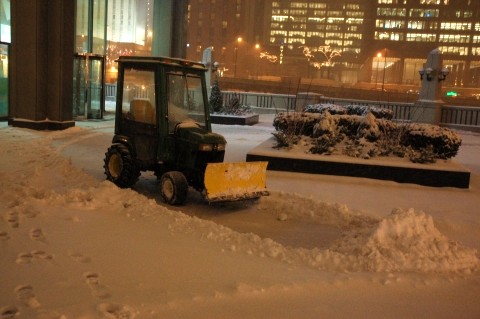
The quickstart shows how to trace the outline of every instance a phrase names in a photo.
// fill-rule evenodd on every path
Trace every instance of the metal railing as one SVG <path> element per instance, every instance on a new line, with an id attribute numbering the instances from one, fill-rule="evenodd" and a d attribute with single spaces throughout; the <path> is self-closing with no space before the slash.
<path id="1" fill-rule="evenodd" d="M 322 103 L 326 103 L 342 105 L 363 105 L 379 107 L 391 110 L 393 113 L 393 119 L 401 121 L 410 121 L 415 117 L 416 109 L 414 103 L 391 102 L 367 100 L 359 100 L 335 98 L 331 98 L 313 94 L 310 96 L 306 93 L 302 93 L 303 96 L 297 95 L 262 93 L 248 92 L 222 91 L 224 105 L 228 105 L 234 98 L 238 98 L 240 105 L 245 105 L 273 112 L 295 111 L 307 105 L 307 100 L 309 104 Z M 480 131 L 480 107 L 459 106 L 445 105 L 442 107 L 440 124 L 451 128 L 475 131 Z M 105 84 L 105 91 L 106 99 L 115 99 L 116 93 L 116 84 Z M 301 103 L 306 105 L 297 105 Z"/>
<path id="2" fill-rule="evenodd" d="M 296 95 L 290 95 L 274 94 L 266 93 L 244 92 L 226 91 L 222 91 L 222 95 L 224 103 L 224 105 L 229 105 L 233 99 L 237 98 L 241 105 L 252 106 L 260 108 L 279 111 L 278 112 L 290 110 L 294 110 L 296 105 Z"/>
<path id="3" fill-rule="evenodd" d="M 455 106 L 445 105 L 442 109 L 440 124 L 444 126 L 447 126 L 452 128 L 470 130 L 476 131 L 480 131 L 480 107 Z"/>

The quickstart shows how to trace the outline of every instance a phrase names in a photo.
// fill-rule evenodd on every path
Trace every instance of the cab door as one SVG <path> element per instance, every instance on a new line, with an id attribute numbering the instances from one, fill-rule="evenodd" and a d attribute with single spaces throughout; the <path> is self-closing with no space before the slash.
<path id="1" fill-rule="evenodd" d="M 136 158 L 143 162 L 147 165 L 151 165 L 156 159 L 158 144 L 158 124 L 156 102 L 156 91 L 155 70 L 154 66 L 146 66 L 131 64 L 125 64 L 122 71 L 123 76 L 118 78 L 122 85 L 118 88 L 122 90 L 122 99 L 116 103 L 121 103 L 120 116 L 119 125 L 117 134 L 124 135 L 129 138 L 134 148 L 136 154 Z"/>

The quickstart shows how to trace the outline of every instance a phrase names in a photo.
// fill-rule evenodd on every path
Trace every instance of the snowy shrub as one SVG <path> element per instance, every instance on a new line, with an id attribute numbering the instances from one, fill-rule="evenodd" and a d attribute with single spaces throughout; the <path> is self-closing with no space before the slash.
<path id="1" fill-rule="evenodd" d="M 209 100 L 210 112 L 219 112 L 222 110 L 223 106 L 223 97 L 219 86 L 218 77 L 216 77 L 212 86 L 211 93 Z"/>
<path id="2" fill-rule="evenodd" d="M 385 118 L 377 118 L 371 113 L 362 116 L 358 115 L 335 115 L 326 110 L 314 113 L 300 112 L 280 113 L 275 118 L 273 124 L 277 132 L 273 133 L 278 143 L 277 147 L 291 146 L 300 140 L 294 136 L 303 136 L 308 138 L 310 142 L 309 152 L 316 154 L 343 154 L 354 157 L 369 158 L 377 156 L 386 156 L 407 157 L 413 162 L 424 163 L 435 162 L 436 159 L 446 159 L 454 157 L 457 153 L 461 144 L 461 140 L 459 136 L 449 129 L 427 124 L 398 124 Z"/>
<path id="3" fill-rule="evenodd" d="M 297 144 L 300 139 L 300 135 L 290 134 L 282 131 L 278 131 L 271 134 L 276 138 L 277 143 L 276 148 L 282 148 L 286 147 L 287 148 Z"/>
<path id="4" fill-rule="evenodd" d="M 404 139 L 405 146 L 408 146 L 415 150 L 424 150 L 430 147 L 433 154 L 437 157 L 443 159 L 454 157 L 458 152 L 461 142 L 460 137 L 450 129 L 428 124 L 423 124 L 417 123 L 407 126 Z"/>
<path id="5" fill-rule="evenodd" d="M 388 109 L 375 106 L 361 105 L 350 105 L 344 106 L 333 104 L 321 103 L 319 104 L 309 105 L 304 108 L 304 112 L 309 113 L 324 113 L 328 112 L 332 115 L 352 115 L 365 116 L 371 112 L 376 118 L 392 119 L 393 115 L 393 111 Z"/>
<path id="6" fill-rule="evenodd" d="M 320 114 L 309 113 L 299 112 L 281 112 L 274 118 L 273 125 L 277 131 L 282 131 L 288 134 L 302 135 L 307 136 L 312 136 L 313 134 L 314 127 L 319 121 L 323 116 Z"/>
<path id="7" fill-rule="evenodd" d="M 233 113 L 237 112 L 240 108 L 240 102 L 239 98 L 235 95 L 230 100 L 224 111 L 227 113 Z"/>
<path id="8" fill-rule="evenodd" d="M 375 106 L 361 105 L 348 105 L 345 107 L 347 111 L 347 114 L 352 115 L 366 116 L 366 115 L 370 113 L 374 115 L 375 118 L 379 118 L 392 119 L 393 117 L 393 111 L 388 109 Z"/>
<path id="9" fill-rule="evenodd" d="M 324 113 L 328 112 L 333 115 L 336 115 L 347 114 L 347 109 L 344 107 L 340 105 L 330 104 L 325 104 L 321 103 L 321 104 L 308 105 L 304 108 L 304 112 L 309 113 Z"/>
<path id="10" fill-rule="evenodd" d="M 335 116 L 327 112 L 324 115 L 314 127 L 313 132 L 313 137 L 318 137 L 324 134 L 331 134 L 336 131 L 342 133 L 351 138 L 361 138 L 363 137 L 371 141 L 378 140 L 380 133 L 375 117 L 370 113 L 366 116 L 357 116 L 339 115 Z"/>

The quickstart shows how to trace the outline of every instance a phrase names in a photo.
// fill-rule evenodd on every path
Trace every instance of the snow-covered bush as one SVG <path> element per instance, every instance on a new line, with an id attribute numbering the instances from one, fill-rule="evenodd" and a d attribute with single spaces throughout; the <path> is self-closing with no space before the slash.
<path id="1" fill-rule="evenodd" d="M 318 104 L 308 105 L 304 108 L 304 112 L 309 113 L 324 113 L 328 112 L 333 115 L 336 115 L 347 114 L 347 110 L 344 106 L 333 104 L 329 104 L 322 103 Z"/>
<path id="2" fill-rule="evenodd" d="M 273 125 L 276 130 L 284 132 L 287 134 L 299 135 L 312 136 L 315 125 L 319 122 L 323 115 L 314 113 L 296 112 L 284 112 L 280 113 L 274 118 Z"/>
<path id="3" fill-rule="evenodd" d="M 433 162 L 437 159 L 447 159 L 455 156 L 461 144 L 461 138 L 450 129 L 428 124 L 399 124 L 384 118 L 376 118 L 371 112 L 363 116 L 339 114 L 334 115 L 327 111 L 314 113 L 306 112 L 299 112 L 281 113 L 276 116 L 273 124 L 277 132 L 273 134 L 277 139 L 278 147 L 288 147 L 300 140 L 299 136 L 303 136 L 310 143 L 309 152 L 316 154 L 344 154 L 349 156 L 367 158 L 378 156 L 387 156 L 408 157 L 411 161 L 423 163 Z"/>
<path id="4" fill-rule="evenodd" d="M 218 77 L 216 77 L 212 86 L 211 93 L 209 99 L 210 111 L 211 113 L 215 112 L 219 112 L 222 110 L 223 106 L 223 98 L 219 85 Z"/>
<path id="5" fill-rule="evenodd" d="M 379 118 L 392 119 L 393 117 L 393 111 L 389 109 L 379 107 L 375 106 L 361 105 L 348 105 L 345 107 L 347 110 L 347 114 L 352 115 L 366 116 L 366 115 L 372 113 L 375 118 Z"/>
<path id="6" fill-rule="evenodd" d="M 377 118 L 392 119 L 393 115 L 393 111 L 392 110 L 375 106 L 361 105 L 348 105 L 344 106 L 333 104 L 323 103 L 318 104 L 308 105 L 304 108 L 304 112 L 309 113 L 324 113 L 328 112 L 332 115 L 354 115 L 365 116 L 370 113 Z"/>
<path id="7" fill-rule="evenodd" d="M 452 157 L 456 155 L 459 149 L 461 142 L 460 137 L 452 131 L 450 129 L 428 124 L 415 123 L 406 127 L 404 144 L 416 150 L 426 149 L 430 147 L 432 152 L 440 158 L 444 159 Z"/>

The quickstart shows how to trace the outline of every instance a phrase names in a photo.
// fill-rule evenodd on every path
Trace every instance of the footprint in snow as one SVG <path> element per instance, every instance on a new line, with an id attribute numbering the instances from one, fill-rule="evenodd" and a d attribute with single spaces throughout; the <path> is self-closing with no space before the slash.
<path id="1" fill-rule="evenodd" d="M 0 308 L 0 318 L 3 319 L 8 319 L 13 318 L 17 316 L 19 312 L 17 308 L 13 306 L 7 306 Z"/>
<path id="2" fill-rule="evenodd" d="M 40 250 L 35 250 L 31 251 L 32 256 L 37 259 L 44 260 L 52 260 L 54 258 L 53 255 L 52 255 Z"/>
<path id="3" fill-rule="evenodd" d="M 46 238 L 44 234 L 43 233 L 42 229 L 38 228 L 34 228 L 30 230 L 29 235 L 32 240 L 46 242 Z"/>
<path id="4" fill-rule="evenodd" d="M 132 319 L 135 317 L 134 312 L 130 309 L 128 307 L 115 304 L 105 303 L 104 304 L 100 304 L 97 308 L 99 312 L 105 316 L 105 318 L 112 319 Z"/>
<path id="5" fill-rule="evenodd" d="M 6 215 L 6 220 L 10 227 L 14 228 L 18 228 L 19 226 L 19 219 L 18 212 L 14 211 L 9 211 Z"/>
<path id="6" fill-rule="evenodd" d="M 0 241 L 7 241 L 11 238 L 10 237 L 7 232 L 1 231 L 0 234 Z"/>
<path id="7" fill-rule="evenodd" d="M 19 264 L 29 264 L 33 262 L 35 260 L 44 260 L 49 261 L 53 259 L 53 255 L 52 255 L 40 250 L 34 250 L 30 252 L 24 252 L 17 255 L 16 263 Z"/>
<path id="8" fill-rule="evenodd" d="M 40 213 L 34 209 L 30 208 L 24 208 L 21 212 L 23 216 L 27 217 L 28 218 L 33 218 L 35 217 Z M 40 197 L 39 199 L 41 199 Z"/>
<path id="9" fill-rule="evenodd" d="M 85 278 L 87 284 L 90 288 L 93 296 L 100 299 L 105 299 L 111 297 L 111 294 L 107 286 L 99 282 L 99 276 L 97 273 L 89 272 L 84 274 L 84 278 Z"/>
<path id="10" fill-rule="evenodd" d="M 79 263 L 88 263 L 91 261 L 90 257 L 89 257 L 77 252 L 71 252 L 68 254 L 70 258 L 71 258 L 75 261 Z"/>
<path id="11" fill-rule="evenodd" d="M 20 285 L 16 287 L 14 291 L 17 297 L 17 299 L 25 305 L 31 308 L 36 308 L 40 307 L 40 304 L 36 298 L 35 293 L 34 295 L 33 287 L 30 285 Z"/>
<path id="12" fill-rule="evenodd" d="M 29 264 L 32 262 L 33 256 L 30 252 L 25 252 L 27 253 L 21 253 L 17 255 L 16 263 L 19 264 Z"/>

